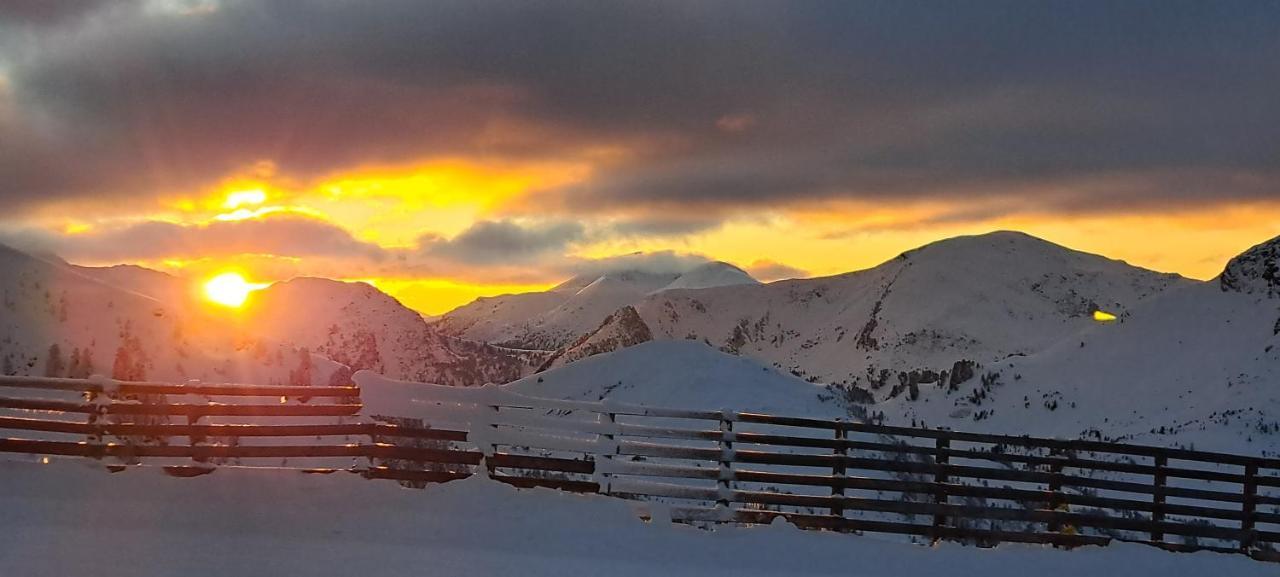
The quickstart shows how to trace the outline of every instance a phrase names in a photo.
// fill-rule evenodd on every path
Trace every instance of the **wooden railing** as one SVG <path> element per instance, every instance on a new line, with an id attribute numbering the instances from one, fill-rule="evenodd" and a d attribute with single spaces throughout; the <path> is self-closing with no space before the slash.
<path id="1" fill-rule="evenodd" d="M 1011 542 L 1044 543 L 1067 547 L 1131 540 L 1171 549 L 1242 552 L 1263 560 L 1280 560 L 1280 460 L 1210 452 L 1083 440 L 1064 440 L 932 430 L 739 412 L 672 409 L 532 398 L 492 388 L 466 389 L 391 382 L 364 373 L 356 375 L 361 387 L 292 387 L 171 384 L 0 377 L 0 452 L 94 458 L 117 470 L 133 466 L 162 466 L 173 475 L 200 475 L 221 467 L 285 467 L 318 472 L 349 471 L 412 485 L 463 478 L 478 471 L 512 485 L 606 494 L 644 502 L 650 516 L 692 523 L 767 523 L 780 516 L 803 528 L 899 534 L 927 540 L 952 539 L 983 545 Z"/>

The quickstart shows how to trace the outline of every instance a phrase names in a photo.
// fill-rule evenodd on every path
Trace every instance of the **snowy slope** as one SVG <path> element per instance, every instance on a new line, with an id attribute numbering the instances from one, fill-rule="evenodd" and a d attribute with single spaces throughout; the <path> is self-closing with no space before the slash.
<path id="1" fill-rule="evenodd" d="M 923 387 L 918 401 L 901 398 L 881 407 L 890 421 L 923 421 L 926 425 L 1036 435 L 1115 438 L 1162 445 L 1193 445 L 1199 449 L 1251 453 L 1280 454 L 1280 342 L 1280 294 L 1272 289 L 1280 239 L 1265 243 L 1230 262 L 1222 278 L 1180 287 L 1130 310 L 1119 322 L 1095 325 L 1039 353 L 997 362 L 978 370 L 984 374 L 998 374 L 998 384 L 984 387 L 978 378 L 951 392 L 939 387 Z"/>
<path id="2" fill-rule="evenodd" d="M 612 353 L 599 355 L 513 382 L 505 386 L 511 390 L 530 396 L 560 399 L 594 401 L 607 399 L 623 403 L 665 407 L 771 412 L 778 414 L 837 418 L 845 416 L 844 408 L 819 397 L 826 392 L 824 387 L 808 383 L 746 359 L 725 354 L 697 341 L 661 341 L 641 344 Z"/>

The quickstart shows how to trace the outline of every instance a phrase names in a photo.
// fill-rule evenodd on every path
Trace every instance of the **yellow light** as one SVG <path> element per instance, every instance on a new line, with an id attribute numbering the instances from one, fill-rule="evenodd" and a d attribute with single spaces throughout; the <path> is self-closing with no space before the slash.
<path id="1" fill-rule="evenodd" d="M 266 201 L 266 195 L 264 191 L 260 189 L 252 189 L 232 192 L 228 194 L 226 201 L 224 203 L 224 207 L 228 209 L 235 209 L 247 205 L 259 205 Z"/>
<path id="2" fill-rule="evenodd" d="M 250 292 L 262 288 L 262 285 L 248 283 L 239 273 L 229 272 L 214 277 L 205 283 L 204 288 L 206 297 L 213 302 L 230 307 L 239 307 L 245 302 Z"/>
<path id="3" fill-rule="evenodd" d="M 1109 322 L 1117 320 L 1117 315 L 1100 310 L 1095 310 L 1093 314 L 1093 320 L 1100 322 Z"/>

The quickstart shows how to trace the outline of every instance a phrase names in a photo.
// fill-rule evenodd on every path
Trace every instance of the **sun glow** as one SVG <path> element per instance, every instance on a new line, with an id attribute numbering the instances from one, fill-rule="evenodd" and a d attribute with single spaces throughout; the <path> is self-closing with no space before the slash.
<path id="1" fill-rule="evenodd" d="M 223 205 L 226 209 L 235 209 L 240 208 L 246 205 L 259 205 L 265 202 L 266 198 L 265 192 L 260 189 L 253 189 L 251 190 L 242 190 L 229 193 Z"/>
<path id="2" fill-rule="evenodd" d="M 243 305 L 252 291 L 260 289 L 264 286 L 247 282 L 241 274 L 233 272 L 227 272 L 214 277 L 205 283 L 204 290 L 206 298 L 215 303 L 230 307 L 239 307 Z"/>

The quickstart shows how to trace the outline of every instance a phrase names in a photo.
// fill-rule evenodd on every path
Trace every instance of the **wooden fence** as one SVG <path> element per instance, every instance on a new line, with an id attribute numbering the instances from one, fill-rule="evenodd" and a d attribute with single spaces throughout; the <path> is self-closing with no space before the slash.
<path id="1" fill-rule="evenodd" d="M 780 516 L 803 528 L 898 534 L 926 540 L 949 539 L 989 546 L 1002 542 L 1046 543 L 1059 546 L 1104 545 L 1113 540 L 1142 542 L 1173 550 L 1210 550 L 1244 553 L 1263 560 L 1280 561 L 1280 460 L 1209 452 L 1083 440 L 1061 440 L 909 428 L 737 412 L 670 409 L 524 397 L 495 388 L 467 389 L 391 382 L 358 373 L 359 387 L 300 387 L 142 383 L 0 376 L 0 452 L 99 459 L 115 470 L 136 466 L 162 466 L 173 475 L 200 475 L 222 467 L 283 467 L 318 472 L 350 471 L 412 485 L 463 478 L 479 470 L 500 481 L 523 487 L 543 486 L 584 493 L 598 493 L 642 501 L 651 516 L 692 523 L 767 523 Z"/>

